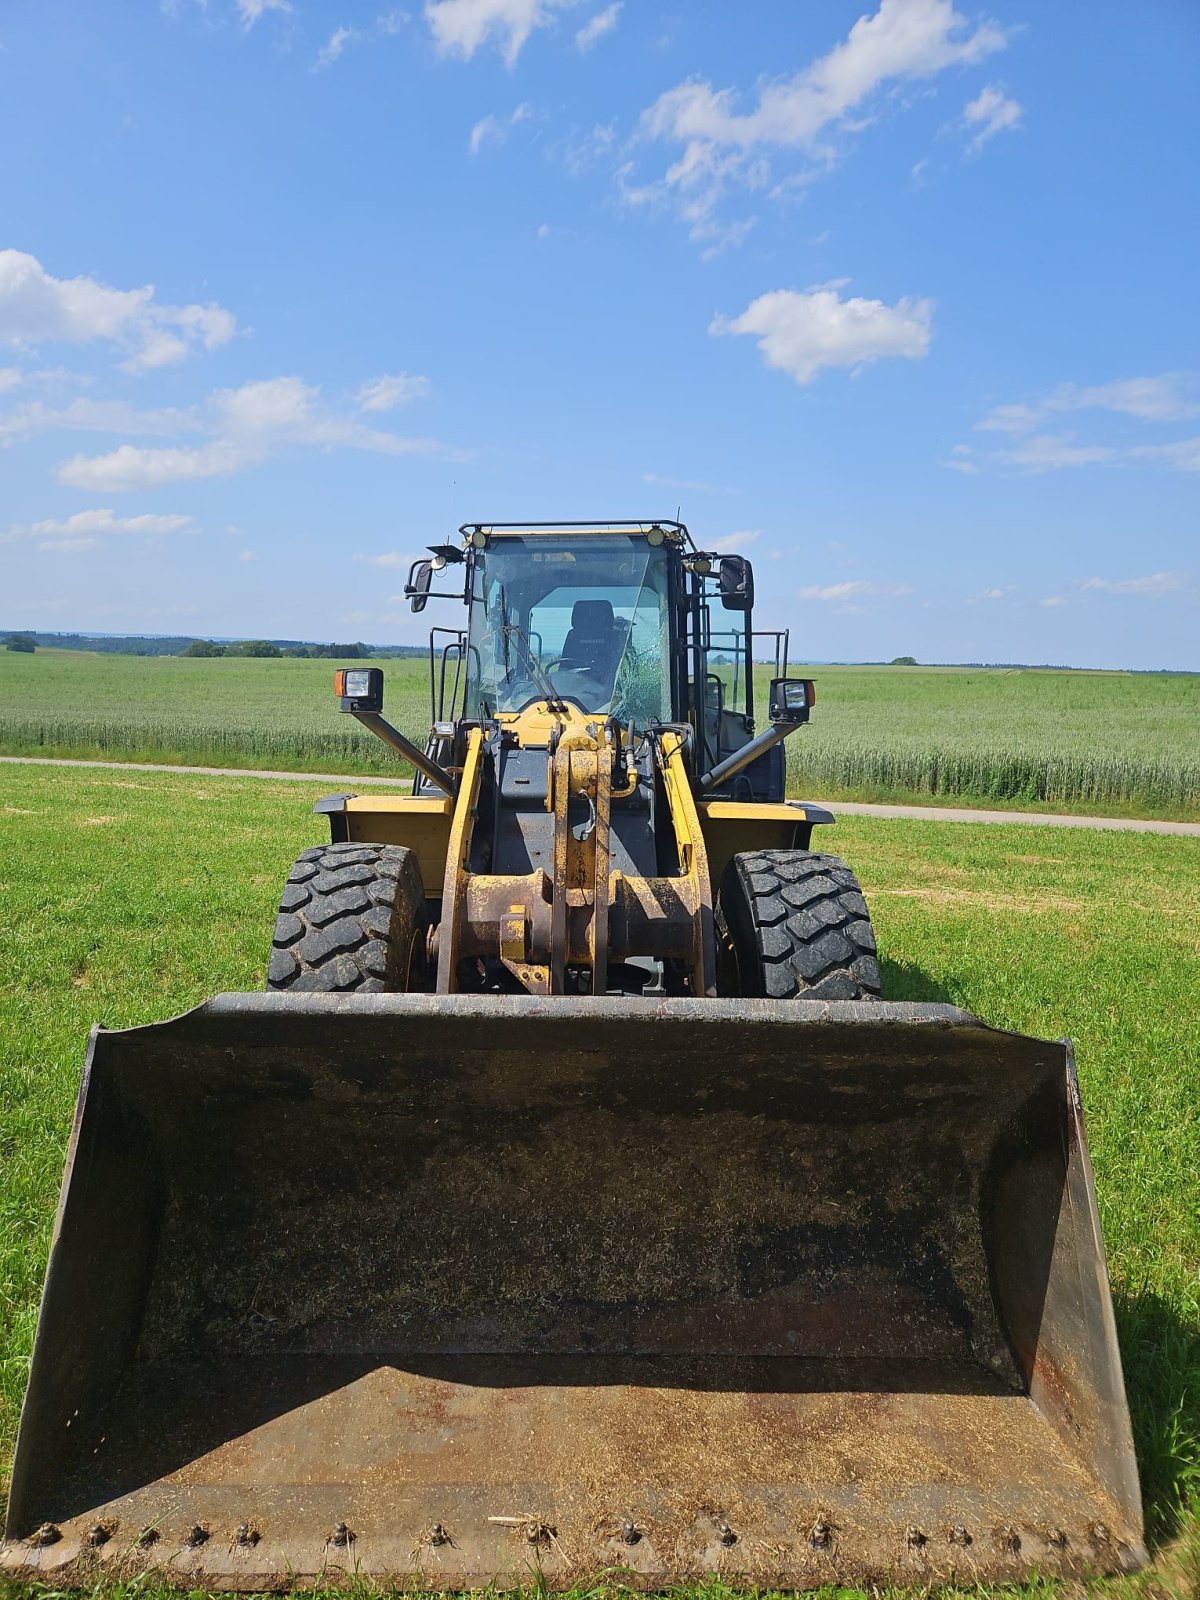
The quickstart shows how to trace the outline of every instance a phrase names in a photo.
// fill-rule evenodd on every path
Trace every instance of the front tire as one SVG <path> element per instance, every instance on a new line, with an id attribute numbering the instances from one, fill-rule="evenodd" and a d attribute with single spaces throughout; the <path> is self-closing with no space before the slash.
<path id="1" fill-rule="evenodd" d="M 879 998 L 881 982 L 871 918 L 855 874 L 839 857 L 807 851 L 757 851 L 735 855 L 725 873 L 718 902 L 717 919 L 722 965 L 720 992 L 750 997 L 855 1000 Z"/>
<path id="2" fill-rule="evenodd" d="M 396 845 L 342 843 L 315 847 L 300 854 L 283 889 L 266 982 L 269 991 L 347 993 L 406 992 L 423 986 L 426 923 L 425 902 L 420 870 L 414 852 Z"/>

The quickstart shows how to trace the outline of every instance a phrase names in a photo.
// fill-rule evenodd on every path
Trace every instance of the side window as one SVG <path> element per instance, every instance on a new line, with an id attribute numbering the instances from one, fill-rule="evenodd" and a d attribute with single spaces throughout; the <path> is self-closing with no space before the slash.
<path id="1" fill-rule="evenodd" d="M 707 664 L 708 679 L 719 679 L 722 686 L 722 704 L 724 711 L 745 715 L 747 707 L 747 642 L 745 632 L 739 628 L 721 628 L 711 632 Z"/>

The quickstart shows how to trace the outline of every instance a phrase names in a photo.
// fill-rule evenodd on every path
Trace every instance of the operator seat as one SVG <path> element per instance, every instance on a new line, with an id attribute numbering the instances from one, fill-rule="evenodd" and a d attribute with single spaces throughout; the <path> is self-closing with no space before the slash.
<path id="1" fill-rule="evenodd" d="M 626 637 L 625 631 L 618 629 L 611 602 L 605 599 L 577 600 L 572 607 L 571 623 L 561 652 L 563 661 L 576 662 L 599 678 L 607 680 L 614 674 Z"/>

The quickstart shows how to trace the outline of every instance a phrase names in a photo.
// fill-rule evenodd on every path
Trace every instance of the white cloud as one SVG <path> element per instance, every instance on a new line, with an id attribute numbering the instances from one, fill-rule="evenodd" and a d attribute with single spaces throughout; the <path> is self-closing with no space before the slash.
<path id="1" fill-rule="evenodd" d="M 834 285 L 803 292 L 776 289 L 757 298 L 736 318 L 715 317 L 708 330 L 714 334 L 754 335 L 768 365 L 788 373 L 799 384 L 809 384 L 824 367 L 855 367 L 885 357 L 921 358 L 929 352 L 933 301 L 902 299 L 893 306 L 857 297 L 842 301 Z"/>
<path id="2" fill-rule="evenodd" d="M 427 396 L 430 391 L 430 381 L 426 376 L 403 373 L 391 375 L 384 375 L 369 381 L 361 386 L 357 393 L 356 404 L 360 410 L 373 411 L 386 411 Z"/>
<path id="3" fill-rule="evenodd" d="M 399 552 L 386 552 L 378 555 L 354 554 L 353 560 L 360 563 L 367 564 L 386 569 L 398 569 L 407 571 L 414 559 L 412 555 Z"/>
<path id="4" fill-rule="evenodd" d="M 476 156 L 487 143 L 502 144 L 507 140 L 513 128 L 531 117 L 533 112 L 527 103 L 521 103 L 506 119 L 490 114 L 477 121 L 471 129 L 468 145 L 471 154 Z"/>
<path id="5" fill-rule="evenodd" d="M 95 400 L 81 396 L 62 406 L 48 406 L 41 402 L 29 402 L 0 418 L 0 444 L 42 432 L 59 430 L 170 436 L 196 429 L 196 414 L 174 408 L 142 410 L 122 400 Z"/>
<path id="6" fill-rule="evenodd" d="M 130 352 L 123 366 L 137 373 L 178 361 L 198 347 L 212 349 L 227 342 L 237 329 L 234 316 L 217 304 L 172 306 L 156 302 L 153 285 L 131 290 L 116 290 L 86 276 L 60 280 L 48 273 L 34 256 L 12 249 L 0 250 L 0 344 L 23 349 L 50 342 L 85 344 L 101 341 Z"/>
<path id="7" fill-rule="evenodd" d="M 96 547 L 103 535 L 124 535 L 159 536 L 195 528 L 192 516 L 173 514 L 144 514 L 121 518 L 111 509 L 93 509 L 75 513 L 64 519 L 46 519 L 25 525 L 11 525 L 0 541 L 6 543 L 29 539 L 37 540 L 39 549 L 70 552 Z"/>
<path id="8" fill-rule="evenodd" d="M 202 418 L 194 419 L 191 430 L 210 434 L 209 442 L 194 446 L 141 448 L 127 443 L 107 454 L 93 457 L 75 456 L 57 470 L 60 483 L 99 492 L 121 492 L 175 482 L 227 475 L 261 463 L 282 448 L 298 445 L 359 449 L 396 456 L 421 455 L 463 459 L 462 453 L 452 451 L 434 439 L 403 436 L 367 426 L 359 420 L 322 408 L 319 389 L 293 375 L 215 391 Z"/>
<path id="9" fill-rule="evenodd" d="M 716 544 L 717 551 L 722 554 L 743 550 L 757 542 L 761 535 L 761 529 L 746 529 L 736 531 L 719 539 Z"/>
<path id="10" fill-rule="evenodd" d="M 20 385 L 23 380 L 23 374 L 21 369 L 9 367 L 0 369 L 0 394 Z"/>
<path id="11" fill-rule="evenodd" d="M 57 471 L 58 481 L 69 486 L 96 492 L 124 492 L 158 487 L 170 483 L 227 475 L 253 463 L 257 459 L 253 453 L 223 441 L 206 446 L 191 448 L 141 448 L 126 444 L 107 454 L 95 457 L 75 456 L 62 464 Z"/>
<path id="12" fill-rule="evenodd" d="M 259 562 L 261 558 L 253 549 L 245 549 L 239 552 L 238 557 L 239 562 L 248 564 Z"/>
<path id="13" fill-rule="evenodd" d="M 582 52 L 587 52 L 604 36 L 616 28 L 620 13 L 623 8 L 623 0 L 614 0 L 614 2 L 593 16 L 575 35 L 576 46 Z"/>
<path id="14" fill-rule="evenodd" d="M 557 12 L 573 4 L 577 0 L 427 0 L 424 13 L 439 52 L 470 59 L 481 46 L 495 39 L 500 45 L 506 64 L 511 68 L 534 29 L 551 25 Z"/>
<path id="15" fill-rule="evenodd" d="M 1129 416 L 1145 422 L 1175 421 L 1200 415 L 1200 400 L 1195 397 L 1195 375 L 1188 373 L 1167 373 L 1162 375 L 1122 379 L 1095 386 L 1061 385 L 1031 404 L 1011 404 L 995 407 L 977 427 L 981 430 L 1013 433 L 1030 432 L 1053 413 L 1099 410 Z"/>
<path id="16" fill-rule="evenodd" d="M 411 19 L 408 13 L 400 9 L 394 9 L 377 16 L 375 25 L 377 33 L 386 36 L 394 36 L 401 32 L 403 28 Z"/>
<path id="17" fill-rule="evenodd" d="M 1099 591 L 1117 595 L 1133 595 L 1157 597 L 1176 592 L 1185 587 L 1187 579 L 1183 573 L 1166 571 L 1146 576 L 1114 581 L 1093 577 L 1083 581 L 1080 586 L 1084 591 Z"/>
<path id="18" fill-rule="evenodd" d="M 931 77 L 950 67 L 975 64 L 1006 45 L 1005 33 L 993 23 L 984 22 L 973 28 L 948 0 L 882 0 L 874 15 L 859 17 L 841 44 L 794 75 L 765 82 L 749 110 L 739 110 L 734 88 L 714 89 L 710 82 L 691 79 L 666 92 L 640 117 L 639 132 L 643 138 L 682 145 L 682 153 L 656 186 L 625 191 L 630 200 L 673 196 L 694 238 L 711 237 L 713 212 L 731 184 L 762 191 L 773 183 L 767 153 L 780 150 L 803 151 L 826 167 L 835 157 L 829 137 L 841 128 L 861 124 L 867 105 L 886 87 Z"/>
<path id="19" fill-rule="evenodd" d="M 1006 96 L 998 86 L 990 85 L 985 87 L 977 97 L 965 106 L 963 115 L 966 126 L 975 131 L 968 147 L 972 152 L 979 150 L 990 138 L 1000 131 L 1016 128 L 1022 119 L 1023 109 L 1017 101 Z"/>
<path id="20" fill-rule="evenodd" d="M 45 520 L 32 525 L 31 532 L 35 535 L 61 535 L 125 534 L 158 535 L 180 531 L 195 525 L 192 516 L 177 514 L 142 514 L 119 518 L 112 509 L 94 509 L 75 513 L 64 520 Z"/>
<path id="21" fill-rule="evenodd" d="M 342 55 L 347 44 L 355 42 L 361 37 L 357 29 L 339 25 L 331 34 L 329 38 L 319 51 L 313 65 L 312 71 L 321 71 L 333 65 Z"/>
<path id="22" fill-rule="evenodd" d="M 236 0 L 237 8 L 244 24 L 247 29 L 260 19 L 263 14 L 269 11 L 289 12 L 292 8 L 289 0 Z"/>
<path id="23" fill-rule="evenodd" d="M 1067 603 L 1061 596 L 1053 596 L 1042 599 L 1038 602 L 1041 607 L 1048 608 L 1055 608 L 1063 606 Z"/>
<path id="24" fill-rule="evenodd" d="M 1134 447 L 1127 452 L 1129 459 L 1162 462 L 1178 471 L 1200 471 L 1200 436 L 1158 445 Z"/>
<path id="25" fill-rule="evenodd" d="M 797 591 L 798 598 L 829 603 L 853 599 L 858 597 L 909 596 L 913 591 L 910 585 L 883 585 L 867 580 L 857 579 L 824 586 L 816 585 L 803 587 Z"/>
<path id="26" fill-rule="evenodd" d="M 1076 442 L 1075 434 L 1036 434 L 1025 438 L 1010 448 L 994 453 L 993 459 L 1005 465 L 1020 467 L 1032 473 L 1104 463 L 1116 459 L 1117 452 L 1106 446 L 1081 444 Z"/>

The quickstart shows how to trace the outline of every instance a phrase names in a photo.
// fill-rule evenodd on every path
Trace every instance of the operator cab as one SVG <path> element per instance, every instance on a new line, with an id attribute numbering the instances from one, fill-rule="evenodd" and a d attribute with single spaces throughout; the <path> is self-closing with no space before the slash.
<path id="1" fill-rule="evenodd" d="M 621 533 L 588 537 L 547 534 L 495 537 L 473 559 L 468 600 L 466 714 L 471 719 L 517 713 L 548 697 L 572 701 L 587 712 L 642 724 L 671 720 L 670 662 L 666 644 L 669 633 L 669 569 L 665 545 L 651 546 L 643 536 Z"/>
<path id="2" fill-rule="evenodd" d="M 430 546 L 434 559 L 414 563 L 405 592 L 418 612 L 433 593 L 449 599 L 455 591 L 432 588 L 452 566 L 465 565 L 459 597 L 469 609 L 465 631 L 435 629 L 431 635 L 434 735 L 438 758 L 449 757 L 452 726 L 462 721 L 512 724 L 530 707 L 557 701 L 636 730 L 687 723 L 693 728 L 695 775 L 711 796 L 770 802 L 784 798 L 783 748 L 776 744 L 725 780 L 717 770 L 755 739 L 754 648 L 768 638 L 774 642 L 775 681 L 787 677 L 787 634 L 752 629 L 753 573 L 745 557 L 701 552 L 681 522 L 595 524 L 465 524 L 461 544 Z"/>

